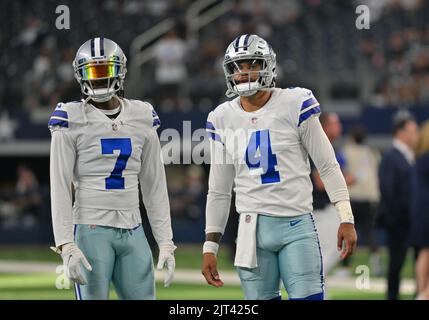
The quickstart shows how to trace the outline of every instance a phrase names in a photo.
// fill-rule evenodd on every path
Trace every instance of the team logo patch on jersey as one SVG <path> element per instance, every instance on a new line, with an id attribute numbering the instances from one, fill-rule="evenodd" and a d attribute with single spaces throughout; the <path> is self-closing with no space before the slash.
<path id="1" fill-rule="evenodd" d="M 250 223 L 251 219 L 251 215 L 246 215 L 245 220 L 246 223 Z"/>

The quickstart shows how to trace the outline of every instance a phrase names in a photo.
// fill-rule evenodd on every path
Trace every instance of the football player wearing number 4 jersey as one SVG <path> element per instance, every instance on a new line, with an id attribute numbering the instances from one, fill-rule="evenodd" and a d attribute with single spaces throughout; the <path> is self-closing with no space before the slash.
<path id="1" fill-rule="evenodd" d="M 73 64 L 76 78 L 86 99 L 76 102 L 58 104 L 49 121 L 49 125 L 52 135 L 50 158 L 50 168 L 52 215 L 55 244 L 54 250 L 62 255 L 66 276 L 75 281 L 76 299 L 108 299 L 111 281 L 120 299 L 155 299 L 155 286 L 152 254 L 142 227 L 139 206 L 138 184 L 140 183 L 143 199 L 152 231 L 159 247 L 158 270 L 167 267 L 165 286 L 169 286 L 173 278 L 175 263 L 168 195 L 159 139 L 156 130 L 161 123 L 150 103 L 123 98 L 123 83 L 126 72 L 126 58 L 119 46 L 113 41 L 103 38 L 94 38 L 84 43 L 79 49 Z M 75 190 L 75 201 L 72 205 L 72 184 Z"/>
<path id="2" fill-rule="evenodd" d="M 335 205 L 341 221 L 337 236 L 337 245 L 343 259 L 354 252 L 357 239 L 347 188 L 332 147 L 321 126 L 318 117 L 321 111 L 318 102 L 310 90 L 302 88 L 275 89 L 275 77 L 276 57 L 270 45 L 257 35 L 243 35 L 236 38 L 227 48 L 223 65 L 228 89 L 227 97 L 239 96 L 222 104 L 209 114 L 206 128 L 211 139 L 211 163 L 206 212 L 206 241 L 203 247 L 203 261 L 202 272 L 208 283 L 217 287 L 224 285 L 218 273 L 216 256 L 219 246 L 219 242 L 227 223 L 233 183 L 236 194 L 236 210 L 240 214 L 235 262 L 246 299 L 280 299 L 280 280 L 282 281 L 290 299 L 324 299 L 324 277 L 318 236 L 312 215 L 312 186 L 310 178 L 309 155 L 316 165 L 331 201 Z"/>

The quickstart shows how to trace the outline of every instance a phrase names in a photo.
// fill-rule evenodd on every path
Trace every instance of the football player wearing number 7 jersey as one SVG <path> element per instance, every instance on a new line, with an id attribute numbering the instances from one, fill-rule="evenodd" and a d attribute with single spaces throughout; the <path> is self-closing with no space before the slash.
<path id="1" fill-rule="evenodd" d="M 152 254 L 143 230 L 139 206 L 138 186 L 140 182 L 143 200 L 154 237 L 159 247 L 158 270 L 167 267 L 165 286 L 169 286 L 173 278 L 175 263 L 169 204 L 164 167 L 162 161 L 160 144 L 156 130 L 161 122 L 150 103 L 123 98 L 123 84 L 126 72 L 126 58 L 120 47 L 113 41 L 98 37 L 85 42 L 78 50 L 73 64 L 75 75 L 85 99 L 77 102 L 58 104 L 49 121 L 49 126 L 52 135 L 50 157 L 51 200 L 53 228 L 55 240 L 54 250 L 62 255 L 66 276 L 75 281 L 76 299 L 108 299 L 110 283 L 112 282 L 120 299 L 155 299 L 155 285 Z M 73 205 L 72 201 L 72 184 L 75 190 Z"/>
<path id="2" fill-rule="evenodd" d="M 309 155 L 316 165 L 331 201 L 337 209 L 341 222 L 338 230 L 337 245 L 343 258 L 352 254 L 355 249 L 357 239 L 348 191 L 332 147 L 323 130 L 318 118 L 321 112 L 320 105 L 310 90 L 298 87 L 285 89 L 275 88 L 276 66 L 276 56 L 270 45 L 257 35 L 240 35 L 227 48 L 223 65 L 228 89 L 226 93 L 227 97 L 239 96 L 222 104 L 209 114 L 206 128 L 211 142 L 211 164 L 206 212 L 206 241 L 203 247 L 203 260 L 202 273 L 209 284 L 218 287 L 223 285 L 217 269 L 216 253 L 227 222 L 233 184 L 236 195 L 236 209 L 240 215 L 235 262 L 246 299 L 280 299 L 280 281 L 282 281 L 290 299 L 320 300 L 324 298 L 324 280 L 321 254 L 317 231 L 312 216 L 312 184 L 310 178 Z"/>

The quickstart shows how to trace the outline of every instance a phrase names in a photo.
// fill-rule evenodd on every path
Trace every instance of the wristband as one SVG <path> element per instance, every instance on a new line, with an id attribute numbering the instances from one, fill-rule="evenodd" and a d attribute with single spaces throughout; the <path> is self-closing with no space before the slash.
<path id="1" fill-rule="evenodd" d="M 335 207 L 339 215 L 341 224 L 342 223 L 350 223 L 354 224 L 354 218 L 351 207 L 350 201 L 340 201 L 335 204 Z"/>
<path id="2" fill-rule="evenodd" d="M 219 247 L 219 244 L 213 241 L 205 241 L 203 247 L 203 253 L 214 253 L 212 254 L 217 255 Z"/>

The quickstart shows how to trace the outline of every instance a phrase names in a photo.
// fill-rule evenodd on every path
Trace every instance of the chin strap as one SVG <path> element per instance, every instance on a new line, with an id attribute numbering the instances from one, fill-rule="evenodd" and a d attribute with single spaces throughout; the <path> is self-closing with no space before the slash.
<path id="1" fill-rule="evenodd" d="M 95 101 L 93 102 L 102 103 L 107 102 L 113 98 L 114 96 L 114 94 L 110 95 L 107 95 L 103 98 L 99 99 L 96 97 L 95 96 L 91 97 L 91 100 Z"/>
<path id="2" fill-rule="evenodd" d="M 225 94 L 225 96 L 229 98 L 234 98 L 232 97 L 238 96 L 236 95 L 238 94 L 233 91 L 229 89 L 228 89 Z"/>
<path id="3" fill-rule="evenodd" d="M 106 88 L 93 88 L 93 87 L 90 81 L 85 82 L 81 82 L 81 90 L 83 94 L 89 96 L 91 101 L 92 100 L 96 102 L 102 103 L 108 101 L 115 96 L 117 96 L 117 94 L 121 89 L 122 88 L 121 81 L 119 78 L 109 78 L 108 85 L 110 85 Z M 101 89 L 106 90 L 106 92 L 98 95 L 104 97 L 99 100 L 97 100 L 97 95 L 95 95 L 96 91 Z M 111 82 L 110 79 L 114 79 Z"/>
<path id="4" fill-rule="evenodd" d="M 231 98 L 235 97 L 236 96 L 250 96 L 260 91 L 270 91 L 276 86 L 272 86 L 270 87 L 266 87 L 258 89 L 254 89 L 255 92 L 251 94 L 244 95 L 240 95 L 240 94 L 228 88 L 225 94 L 226 97 Z"/>

